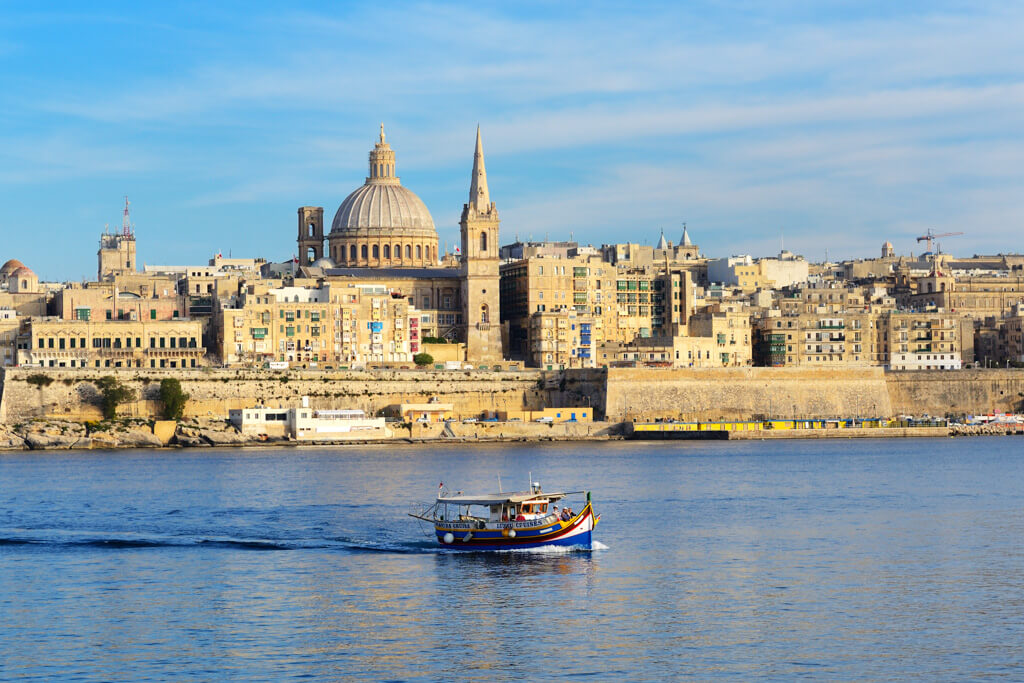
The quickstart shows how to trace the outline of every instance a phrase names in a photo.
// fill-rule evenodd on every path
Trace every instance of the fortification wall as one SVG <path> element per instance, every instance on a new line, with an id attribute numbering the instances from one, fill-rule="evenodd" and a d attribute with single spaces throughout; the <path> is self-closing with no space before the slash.
<path id="1" fill-rule="evenodd" d="M 150 418 L 158 415 L 161 408 L 158 398 L 160 380 L 166 377 L 176 377 L 191 397 L 186 407 L 185 417 L 226 418 L 229 410 L 258 405 L 289 407 L 298 404 L 302 396 L 309 396 L 312 408 L 361 408 L 371 415 L 390 405 L 406 402 L 423 402 L 434 396 L 446 403 L 453 403 L 456 414 L 475 415 L 488 410 L 541 409 L 549 399 L 539 372 L 429 371 L 274 371 L 212 369 L 188 371 L 132 370 L 45 370 L 26 368 L 8 368 L 5 373 L 0 404 L 0 422 L 13 424 L 35 418 L 61 419 L 79 421 L 100 419 L 99 394 L 93 382 L 106 375 L 112 375 L 135 391 L 138 400 L 122 406 L 118 415 Z M 43 387 L 27 381 L 34 375 L 44 375 L 53 381 Z"/>
<path id="2" fill-rule="evenodd" d="M 895 414 L 904 413 L 918 415 L 924 413 L 941 416 L 950 413 L 982 414 L 994 411 L 1007 412 L 1024 412 L 1024 369 L 978 369 L 972 370 L 915 372 L 891 372 L 886 374 L 887 387 Z"/>
<path id="3" fill-rule="evenodd" d="M 883 370 L 871 368 L 836 371 L 796 368 L 628 369 L 613 368 L 607 371 L 605 410 L 608 421 L 663 418 L 704 421 L 749 419 L 759 415 L 781 418 L 890 415 L 892 408 Z"/>
<path id="4" fill-rule="evenodd" d="M 794 368 L 648 369 L 570 370 L 563 373 L 460 371 L 270 371 L 210 369 L 190 371 L 130 370 L 50 370 L 6 368 L 0 392 L 0 423 L 13 424 L 35 418 L 81 421 L 101 418 L 94 381 L 111 374 L 135 390 L 138 400 L 122 407 L 120 415 L 149 418 L 159 416 L 158 388 L 163 377 L 177 377 L 190 397 L 185 417 L 226 418 L 229 410 L 257 405 L 296 406 L 303 395 L 310 397 L 313 408 L 360 408 L 372 414 L 385 407 L 404 402 L 421 402 L 433 396 L 453 405 L 457 415 L 465 416 L 500 410 L 537 409 L 547 406 L 592 406 L 596 418 L 616 422 L 637 419 L 672 418 L 687 420 L 744 420 L 759 416 L 782 418 L 878 416 L 989 412 L 993 410 L 1024 412 L 1024 370 L 991 370 L 884 372 L 878 368 L 833 370 Z M 33 375 L 44 375 L 52 380 L 46 387 L 28 382 Z"/>

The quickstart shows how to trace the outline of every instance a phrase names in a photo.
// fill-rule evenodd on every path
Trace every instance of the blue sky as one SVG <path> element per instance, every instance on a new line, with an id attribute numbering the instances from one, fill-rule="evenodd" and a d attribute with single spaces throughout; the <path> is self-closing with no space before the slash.
<path id="1" fill-rule="evenodd" d="M 944 249 L 960 254 L 1024 251 L 1024 5 L 1016 3 L 734 2 L 649 4 L 483 3 L 0 3 L 0 261 L 17 256 L 48 280 L 94 276 L 97 239 L 105 224 L 119 225 L 123 195 L 131 197 L 141 262 L 202 263 L 215 251 L 280 260 L 294 254 L 297 206 L 323 205 L 327 221 L 366 174 L 366 156 L 382 120 L 397 154 L 398 174 L 429 206 L 442 241 L 457 241 L 459 213 L 468 193 L 476 124 L 482 125 L 492 197 L 501 212 L 503 241 L 519 238 L 656 242 L 661 228 L 675 241 L 685 220 L 695 241 L 710 255 L 776 253 L 780 243 L 815 260 L 875 255 L 886 238 L 903 254 L 922 250 L 913 238 L 929 228 L 967 233 L 944 241 Z"/>

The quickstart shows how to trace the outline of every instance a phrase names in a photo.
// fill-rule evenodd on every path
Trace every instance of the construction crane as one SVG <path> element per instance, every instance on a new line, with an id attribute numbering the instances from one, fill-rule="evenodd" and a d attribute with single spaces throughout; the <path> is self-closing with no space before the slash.
<path id="1" fill-rule="evenodd" d="M 963 235 L 963 232 L 950 232 L 935 234 L 930 227 L 925 234 L 916 238 L 918 242 L 927 241 L 928 252 L 934 253 L 933 244 L 936 239 L 946 237 Z"/>

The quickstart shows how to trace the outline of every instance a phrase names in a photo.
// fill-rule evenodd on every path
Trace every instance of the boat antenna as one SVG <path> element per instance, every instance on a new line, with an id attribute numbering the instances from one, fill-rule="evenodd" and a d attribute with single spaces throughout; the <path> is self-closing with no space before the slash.
<path id="1" fill-rule="evenodd" d="M 500 475 L 498 475 L 499 493 L 502 493 L 502 487 Z"/>
<path id="2" fill-rule="evenodd" d="M 529 479 L 528 486 L 527 490 L 532 492 L 532 486 L 533 482 L 532 475 L 532 471 L 528 473 Z"/>

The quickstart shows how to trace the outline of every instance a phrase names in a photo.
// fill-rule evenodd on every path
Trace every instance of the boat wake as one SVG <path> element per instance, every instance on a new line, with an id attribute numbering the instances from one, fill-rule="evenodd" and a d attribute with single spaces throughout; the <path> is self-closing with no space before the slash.
<path id="1" fill-rule="evenodd" d="M 407 541 L 383 539 L 375 540 L 346 536 L 307 539 L 247 538 L 220 536 L 161 536 L 120 533 L 61 532 L 44 534 L 12 533 L 4 534 L 0 533 L 0 547 L 21 547 L 37 549 L 95 549 L 118 550 L 145 549 L 224 549 L 266 551 L 329 550 L 355 553 L 416 554 L 452 554 L 452 549 L 440 546 L 431 540 Z M 534 548 L 517 548 L 473 551 L 459 550 L 458 554 L 472 553 L 537 554 L 567 554 L 607 550 L 608 546 L 596 541 L 590 546 L 545 546 Z"/>

